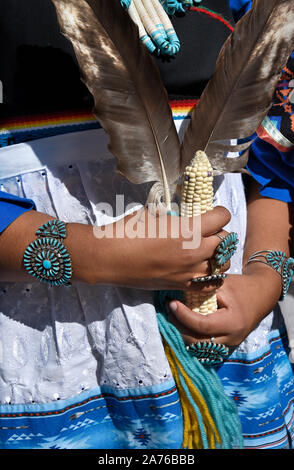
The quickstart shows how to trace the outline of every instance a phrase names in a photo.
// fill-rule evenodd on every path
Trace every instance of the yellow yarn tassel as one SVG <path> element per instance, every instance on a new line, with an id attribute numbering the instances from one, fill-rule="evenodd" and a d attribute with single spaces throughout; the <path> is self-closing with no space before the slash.
<path id="1" fill-rule="evenodd" d="M 173 351 L 163 338 L 164 349 L 174 378 L 177 385 L 179 395 L 183 414 L 183 421 L 184 427 L 182 448 L 197 449 L 203 448 L 203 444 L 201 438 L 201 434 L 199 430 L 199 425 L 197 417 L 181 385 L 179 377 L 179 371 L 183 377 L 191 395 L 196 405 L 200 411 L 203 421 L 210 449 L 216 449 L 216 440 L 219 445 L 221 440 L 219 433 L 205 401 L 190 379 Z"/>
<path id="2" fill-rule="evenodd" d="M 183 437 L 182 448 L 189 449 L 198 449 L 203 448 L 200 431 L 199 429 L 198 420 L 196 415 L 192 418 L 192 408 L 190 404 L 186 395 L 182 391 L 181 385 L 177 368 L 172 358 L 171 350 L 165 341 L 163 341 L 166 355 L 170 365 L 171 371 L 176 383 L 179 395 L 183 417 Z M 192 422 L 194 425 L 193 427 Z"/>

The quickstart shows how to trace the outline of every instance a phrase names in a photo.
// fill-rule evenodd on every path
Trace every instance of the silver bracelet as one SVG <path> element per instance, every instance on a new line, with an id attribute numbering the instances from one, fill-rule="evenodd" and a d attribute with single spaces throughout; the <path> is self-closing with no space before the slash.
<path id="1" fill-rule="evenodd" d="M 23 258 L 24 266 L 27 272 L 40 281 L 48 284 L 52 286 L 71 286 L 70 282 L 73 273 L 72 268 L 71 259 L 66 247 L 64 246 L 63 241 L 67 237 L 66 224 L 59 220 L 50 220 L 36 231 L 36 240 L 32 241 L 25 251 Z"/>
<path id="2" fill-rule="evenodd" d="M 247 261 L 246 265 L 252 262 L 260 262 L 267 265 L 272 268 L 281 276 L 282 284 L 282 291 L 281 295 L 280 300 L 284 299 L 287 293 L 293 276 L 294 270 L 294 259 L 291 257 L 287 257 L 285 253 L 281 251 L 261 250 L 251 255 Z"/>

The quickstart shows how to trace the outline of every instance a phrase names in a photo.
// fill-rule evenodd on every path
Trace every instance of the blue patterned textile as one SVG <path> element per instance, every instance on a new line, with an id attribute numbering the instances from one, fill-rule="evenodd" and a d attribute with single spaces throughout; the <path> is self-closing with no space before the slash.
<path id="1" fill-rule="evenodd" d="M 260 185 L 259 191 L 262 196 L 283 201 L 287 203 L 292 203 L 294 200 L 294 149 L 286 153 L 280 151 L 269 143 L 259 138 L 253 143 L 247 167 L 251 175 Z"/>
<path id="2" fill-rule="evenodd" d="M 261 195 L 290 203 L 294 201 L 294 91 L 294 53 L 293 51 L 282 72 L 273 97 L 273 102 L 270 110 L 257 132 L 258 136 L 252 146 L 248 163 L 248 168 L 252 176 L 257 180 L 260 185 L 260 191 Z"/>
<path id="3" fill-rule="evenodd" d="M 267 449 L 292 448 L 294 436 L 294 381 L 293 368 L 288 359 L 288 341 L 285 331 L 273 330 L 268 335 L 267 344 L 253 352 L 234 352 L 224 364 L 217 370 L 226 392 L 235 402 L 237 406 L 242 427 L 244 440 L 244 447 L 250 449 Z"/>
<path id="4" fill-rule="evenodd" d="M 6 449 L 147 449 L 180 448 L 182 436 L 182 420 L 180 404 L 178 394 L 174 383 L 170 382 L 162 385 L 137 389 L 119 391 L 110 387 L 103 387 L 85 392 L 76 397 L 44 404 L 10 405 L 2 405 L 0 415 L 0 448 Z"/>

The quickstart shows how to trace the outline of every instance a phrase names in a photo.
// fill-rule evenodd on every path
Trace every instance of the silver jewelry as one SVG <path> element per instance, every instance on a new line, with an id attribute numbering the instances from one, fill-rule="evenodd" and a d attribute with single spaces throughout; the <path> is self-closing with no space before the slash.
<path id="1" fill-rule="evenodd" d="M 214 274 L 206 276 L 193 278 L 190 280 L 194 283 L 198 283 L 214 281 L 218 281 L 224 279 L 229 275 L 226 274 Z"/>
<path id="2" fill-rule="evenodd" d="M 288 258 L 284 252 L 280 251 L 260 250 L 251 255 L 248 260 L 246 264 L 247 265 L 252 262 L 260 262 L 272 268 L 280 275 L 282 282 L 282 291 L 281 295 L 280 300 L 284 299 L 287 293 L 293 276 L 294 270 L 294 258 Z"/>
<path id="3" fill-rule="evenodd" d="M 229 353 L 229 347 L 223 344 L 214 342 L 215 338 L 211 338 L 210 341 L 200 341 L 190 344 L 186 346 L 186 350 L 192 355 L 196 357 L 203 365 L 215 366 L 221 364 L 228 355 Z"/>
<path id="4" fill-rule="evenodd" d="M 218 234 L 217 235 L 221 240 L 221 241 L 216 250 L 214 261 L 217 266 L 220 267 L 227 263 L 237 250 L 237 246 L 239 242 L 237 233 L 233 232 L 232 232 L 227 235 L 228 236 L 223 237 L 222 235 Z"/>
<path id="5" fill-rule="evenodd" d="M 24 252 L 23 260 L 26 271 L 40 281 L 48 284 L 52 286 L 58 286 L 62 285 L 69 286 L 73 274 L 72 269 L 71 259 L 66 247 L 64 246 L 63 241 L 67 235 L 66 224 L 59 220 L 51 220 L 43 225 L 36 231 L 37 239 L 31 242 Z"/>
<path id="6" fill-rule="evenodd" d="M 226 237 L 221 236 L 223 235 L 217 234 L 216 235 L 219 239 L 223 241 L 225 238 Z"/>

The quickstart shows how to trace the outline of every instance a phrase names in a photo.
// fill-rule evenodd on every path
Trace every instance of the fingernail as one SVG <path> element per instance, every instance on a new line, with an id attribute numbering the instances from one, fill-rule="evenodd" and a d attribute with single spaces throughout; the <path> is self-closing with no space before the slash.
<path id="1" fill-rule="evenodd" d="M 177 310 L 178 305 L 177 304 L 175 301 L 171 301 L 173 302 L 170 302 L 169 307 L 172 312 L 176 312 Z"/>

